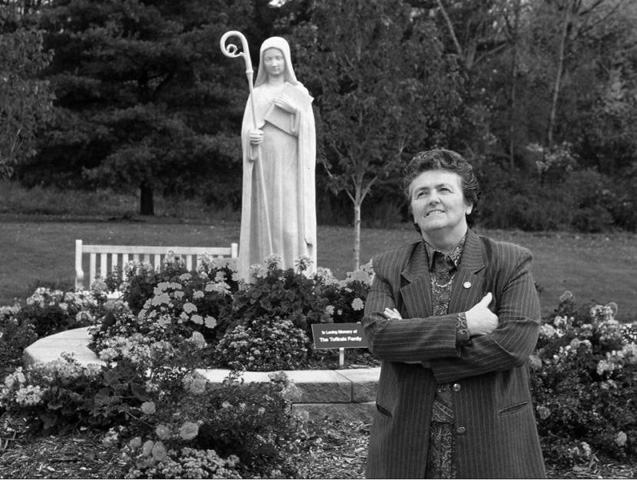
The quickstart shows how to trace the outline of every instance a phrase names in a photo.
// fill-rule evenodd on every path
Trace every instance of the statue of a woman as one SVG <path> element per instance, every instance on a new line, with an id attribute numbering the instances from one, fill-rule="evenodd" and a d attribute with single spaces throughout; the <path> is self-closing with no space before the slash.
<path id="1" fill-rule="evenodd" d="M 284 269 L 294 267 L 294 261 L 304 254 L 311 259 L 309 274 L 316 269 L 316 229 L 315 184 L 316 143 L 314 117 L 311 104 L 312 98 L 305 87 L 297 80 L 292 67 L 290 49 L 286 40 L 280 37 L 271 37 L 261 45 L 258 71 L 254 87 L 245 110 L 242 128 L 243 162 L 243 196 L 238 266 L 240 277 L 248 281 L 250 265 L 262 264 L 265 258 L 273 254 L 281 256 Z"/>

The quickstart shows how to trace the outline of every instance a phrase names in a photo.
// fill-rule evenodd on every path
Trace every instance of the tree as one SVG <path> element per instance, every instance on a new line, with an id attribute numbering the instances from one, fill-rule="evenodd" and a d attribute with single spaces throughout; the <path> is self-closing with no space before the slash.
<path id="1" fill-rule="evenodd" d="M 593 40 L 604 24 L 622 12 L 622 7 L 627 5 L 625 0 L 546 0 L 533 9 L 534 21 L 533 34 L 535 38 L 534 50 L 543 52 L 550 60 L 552 78 L 548 86 L 550 94 L 548 102 L 549 108 L 544 142 L 549 149 L 554 145 L 558 120 L 560 101 L 563 97 L 564 88 L 573 86 L 575 79 L 574 75 L 578 70 L 582 72 L 592 64 L 600 60 L 596 55 Z"/>
<path id="2" fill-rule="evenodd" d="M 56 123 L 42 138 L 42 152 L 33 164 L 42 168 L 21 171 L 24 182 L 49 174 L 47 181 L 59 184 L 89 187 L 102 184 L 121 189 L 140 188 L 140 214 L 154 214 L 153 195 L 156 191 L 190 194 L 210 190 L 211 178 L 221 187 L 210 198 L 219 198 L 240 170 L 240 142 L 236 133 L 239 129 L 243 108 L 238 99 L 245 89 L 227 79 L 236 72 L 224 62 L 219 47 L 219 39 L 224 32 L 232 28 L 244 28 L 244 20 L 229 26 L 234 19 L 249 18 L 252 7 L 249 0 L 237 2 L 194 0 L 174 1 L 128 0 L 58 0 L 43 10 L 39 24 L 47 31 L 46 47 L 56 54 L 47 74 L 57 94 Z"/>
<path id="3" fill-rule="evenodd" d="M 321 160 L 328 173 L 334 192 L 344 191 L 352 202 L 354 211 L 354 268 L 358 268 L 360 260 L 361 205 L 379 180 L 395 172 L 402 163 L 403 155 L 436 145 L 444 144 L 456 125 L 454 114 L 460 100 L 456 92 L 458 78 L 453 62 L 443 57 L 434 26 L 423 18 L 414 17 L 410 8 L 399 0 L 356 0 L 350 1 L 326 0 L 316 4 L 311 23 L 297 29 L 298 47 L 297 58 L 303 59 L 298 68 L 299 75 L 315 97 L 315 105 L 321 116 L 323 149 Z"/>
<path id="4" fill-rule="evenodd" d="M 49 91 L 48 82 L 38 79 L 40 71 L 50 62 L 50 55 L 44 53 L 42 46 L 42 35 L 40 31 L 22 26 L 20 20 L 16 15 L 15 5 L 0 5 L 0 171 L 0 177 L 11 176 L 14 166 L 35 155 L 36 133 L 38 128 L 49 120 L 52 106 L 52 96 Z"/>

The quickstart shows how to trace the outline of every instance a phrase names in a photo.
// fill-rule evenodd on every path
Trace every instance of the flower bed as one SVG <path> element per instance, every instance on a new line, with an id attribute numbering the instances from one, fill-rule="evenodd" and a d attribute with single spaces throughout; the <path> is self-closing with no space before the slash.
<path id="1" fill-rule="evenodd" d="M 312 322 L 359 321 L 372 276 L 368 267 L 339 282 L 322 270 L 315 276 L 305 276 L 306 263 L 301 259 L 295 269 L 281 270 L 276 258 L 268 259 L 252 285 L 238 282 L 231 262 L 209 258 L 197 271 L 188 272 L 178 258 L 171 258 L 160 274 L 142 263 L 128 264 L 126 283 L 114 275 L 95 284 L 92 292 L 61 292 L 38 290 L 25 304 L 0 309 L 3 332 L 0 352 L 9 360 L 24 337 L 31 343 L 42 332 L 92 324 L 92 348 L 106 365 L 89 368 L 68 357 L 46 364 L 24 368 L 6 361 L 0 407 L 10 414 L 28 417 L 33 427 L 49 433 L 80 426 L 102 429 L 120 446 L 131 476 L 179 477 L 192 476 L 296 476 L 291 458 L 295 458 L 306 426 L 290 407 L 300 392 L 284 374 L 271 373 L 271 382 L 242 384 L 240 372 L 304 368 L 325 358 L 310 342 Z M 576 306 L 571 294 L 564 294 L 554 314 L 543 320 L 537 348 L 531 359 L 534 398 L 545 456 L 549 461 L 565 466 L 591 461 L 597 454 L 624 461 L 637 459 L 637 351 L 634 325 L 623 325 L 614 320 L 616 304 Z M 196 372 L 203 367 L 230 367 L 236 372 L 225 383 L 212 385 Z M 123 291 L 122 299 L 107 306 L 105 292 L 110 289 Z"/>

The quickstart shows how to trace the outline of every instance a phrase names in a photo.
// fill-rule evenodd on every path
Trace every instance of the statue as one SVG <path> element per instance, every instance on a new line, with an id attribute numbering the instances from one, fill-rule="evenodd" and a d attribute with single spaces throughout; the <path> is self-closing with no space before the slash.
<path id="1" fill-rule="evenodd" d="M 251 85 L 251 67 L 245 37 L 238 32 L 228 32 L 222 39 L 222 50 L 228 35 L 233 34 L 243 37 L 243 55 L 246 61 L 248 79 L 251 89 L 244 115 L 241 135 L 243 151 L 243 192 L 238 271 L 241 278 L 250 282 L 250 265 L 261 264 L 269 255 L 279 255 L 282 260 L 282 269 L 293 268 L 295 260 L 302 256 L 310 257 L 311 263 L 306 275 L 316 271 L 316 229 L 315 184 L 316 146 L 314 117 L 311 104 L 313 100 L 306 88 L 297 80 L 293 70 L 289 44 L 282 37 L 270 37 L 260 47 L 260 60 L 255 85 Z"/>

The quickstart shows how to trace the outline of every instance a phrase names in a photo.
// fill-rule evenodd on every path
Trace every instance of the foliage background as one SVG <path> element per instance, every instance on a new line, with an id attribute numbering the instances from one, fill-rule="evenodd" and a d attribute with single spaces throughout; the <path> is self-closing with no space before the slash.
<path id="1" fill-rule="evenodd" d="M 139 212 L 153 215 L 157 194 L 200 198 L 213 210 L 238 211 L 241 193 L 239 133 L 247 92 L 243 63 L 222 56 L 218 43 L 224 31 L 240 30 L 248 37 L 253 60 L 263 39 L 279 34 L 291 40 L 296 71 L 312 92 L 319 136 L 318 199 L 319 222 L 326 224 L 357 225 L 358 208 L 364 226 L 388 226 L 397 219 L 408 220 L 407 208 L 396 183 L 396 171 L 418 150 L 442 145 L 462 152 L 479 168 L 486 193 L 482 217 L 485 226 L 531 230 L 573 229 L 592 232 L 636 228 L 637 168 L 635 162 L 637 101 L 636 3 L 625 0 L 486 0 L 478 3 L 455 0 L 386 0 L 339 2 L 328 0 L 258 0 L 222 1 L 186 0 L 178 4 L 165 0 L 2 0 L 0 27 L 4 48 L 0 61 L 13 80 L 0 88 L 3 113 L 22 111 L 22 147 L 1 162 L 15 168 L 14 179 L 26 186 L 53 185 L 67 189 L 93 189 L 101 185 L 139 194 Z M 26 110 L 14 108 L 20 92 L 38 87 Z M 4 153 L 15 143 L 15 131 L 0 134 Z"/>

